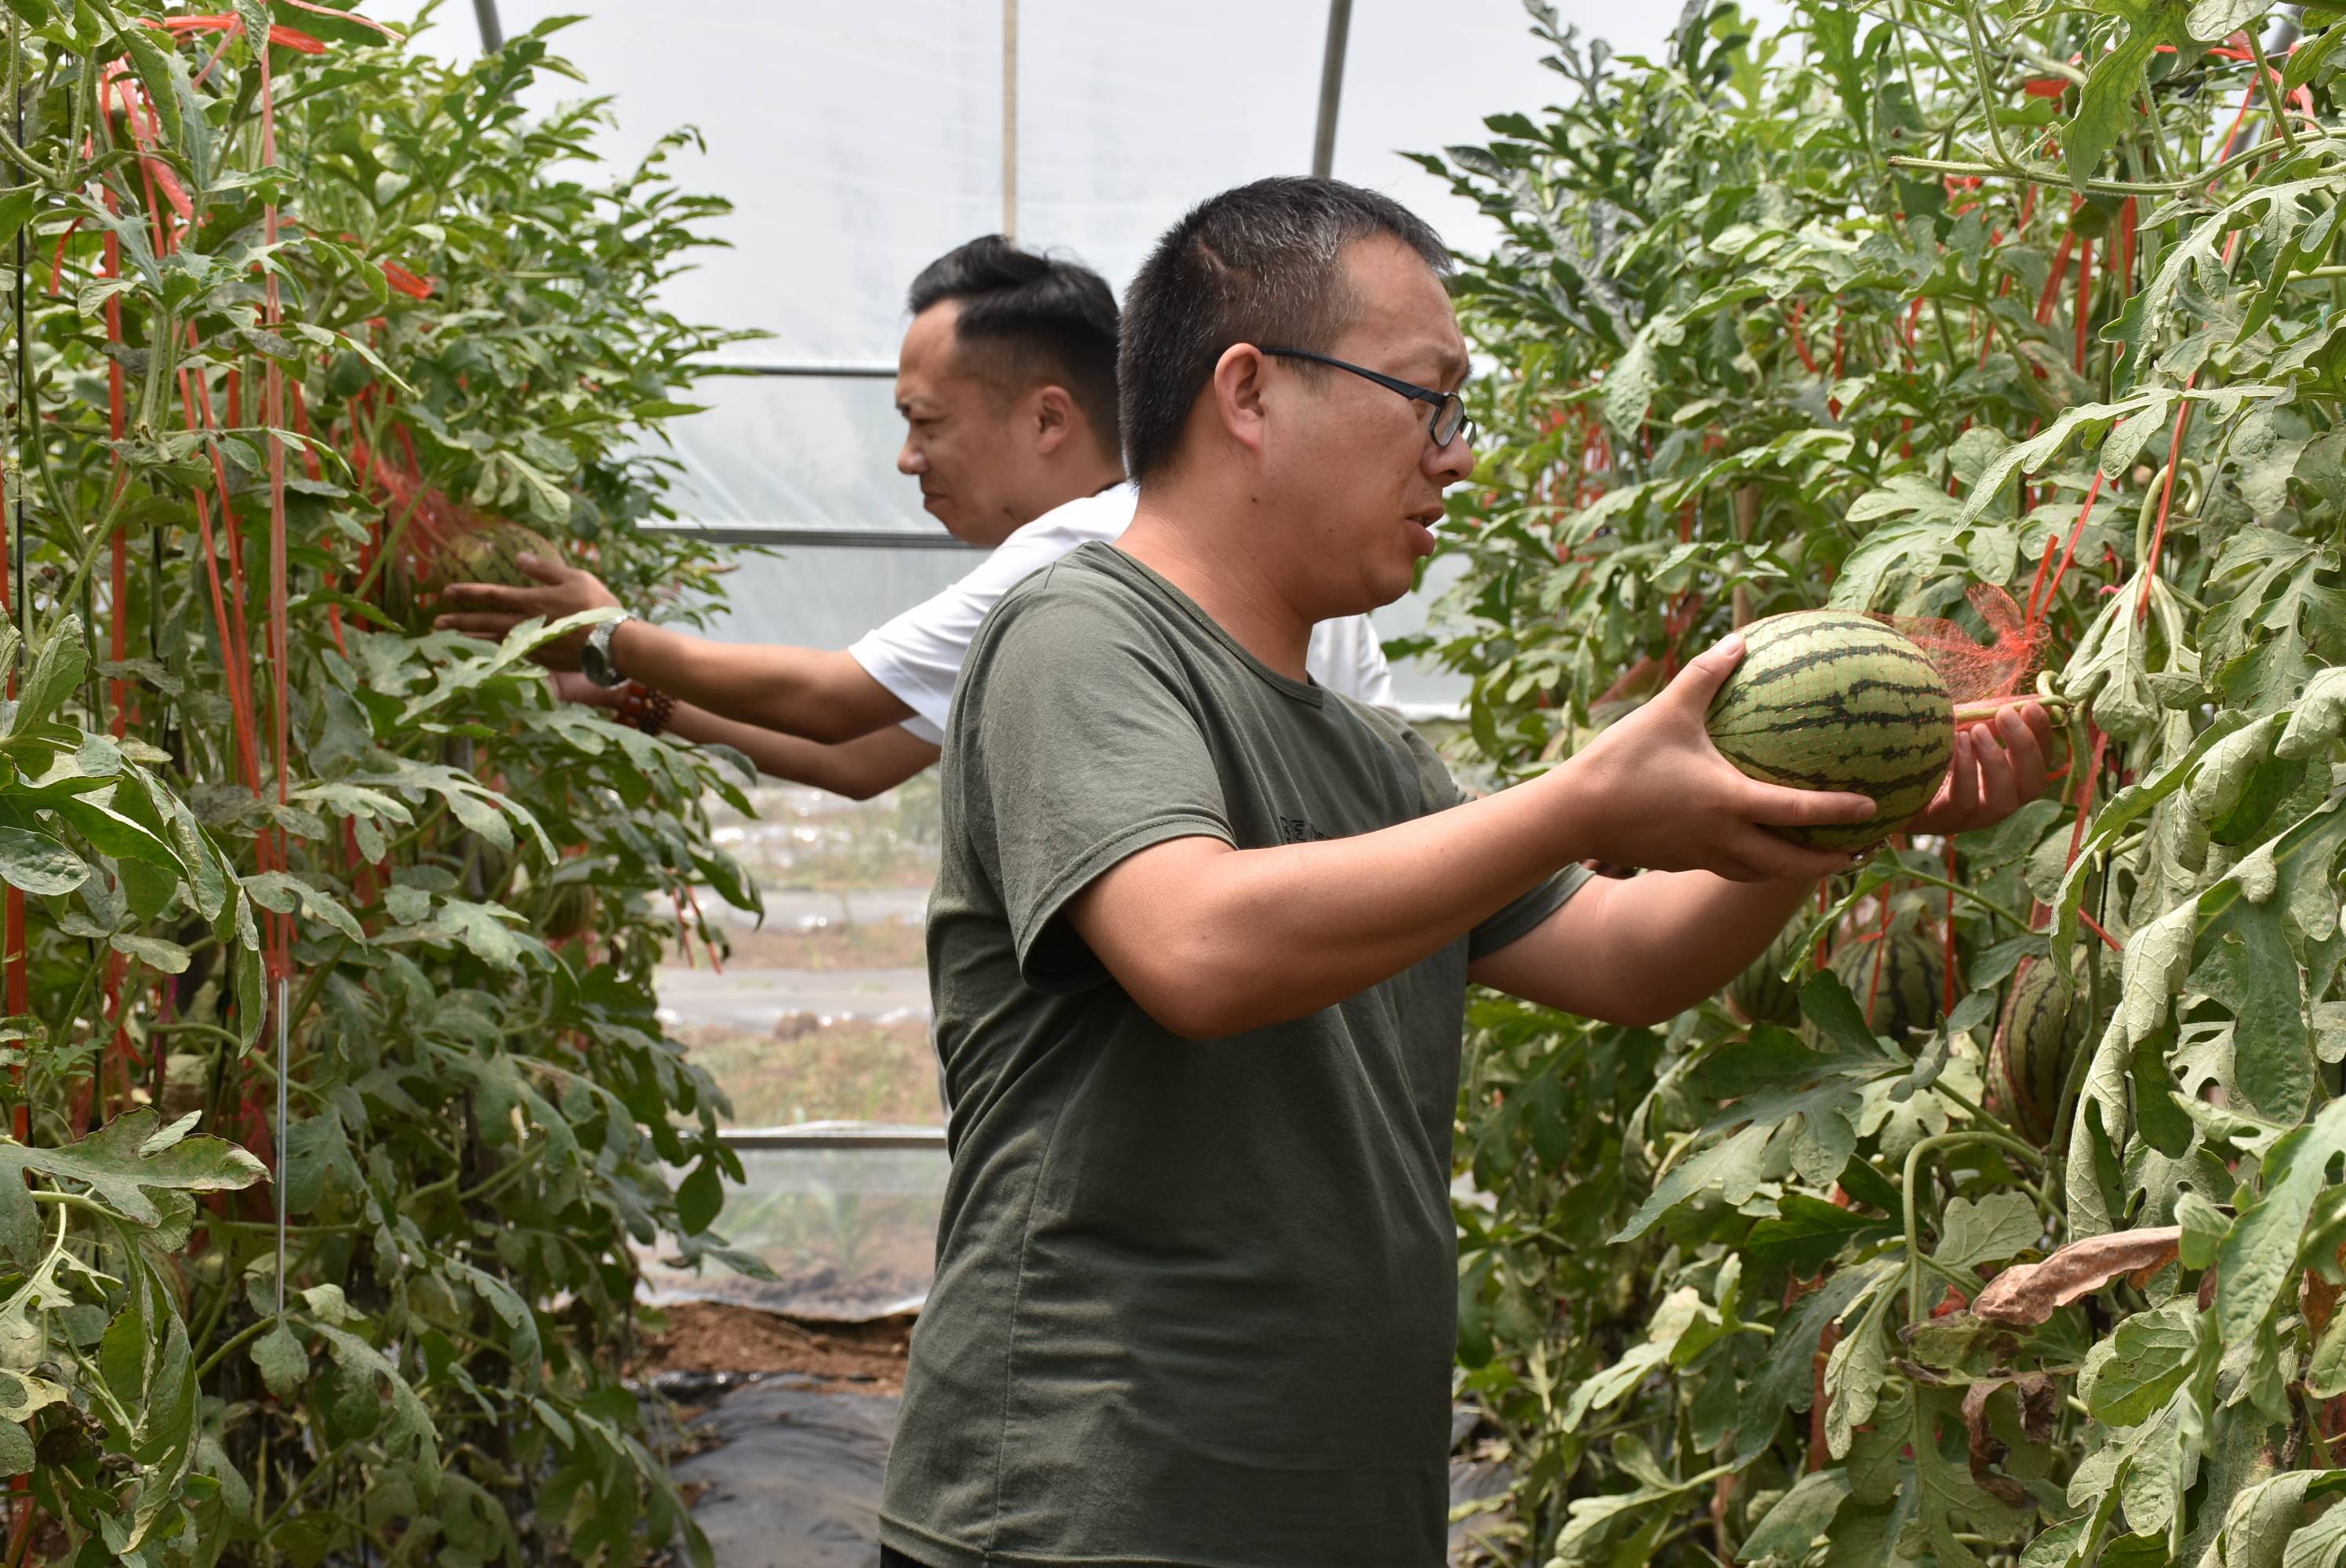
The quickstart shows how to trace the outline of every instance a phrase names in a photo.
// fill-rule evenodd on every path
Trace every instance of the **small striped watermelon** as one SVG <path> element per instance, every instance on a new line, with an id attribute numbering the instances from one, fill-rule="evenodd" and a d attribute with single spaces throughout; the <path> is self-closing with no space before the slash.
<path id="1" fill-rule="evenodd" d="M 1823 849 L 1856 849 L 1875 844 L 1927 805 L 1949 769 L 1954 735 L 1953 702 L 1944 681 L 1923 651 L 1893 629 L 1865 616 L 1836 611 L 1802 611 L 1766 617 L 1743 628 L 1748 652 L 1711 703 L 1707 723 L 1712 740 L 1730 761 L 1750 777 L 1795 788 L 1860 792 L 1875 800 L 1877 813 L 1864 823 L 1775 830 L 1797 842 Z"/>
<path id="2" fill-rule="evenodd" d="M 380 603 L 388 614 L 415 635 L 429 630 L 434 617 L 444 608 L 439 596 L 450 583 L 480 582 L 510 586 L 538 586 L 516 564 L 525 553 L 559 563 L 565 558 L 560 548 L 544 535 L 523 524 L 497 518 L 478 524 L 435 545 L 425 539 L 413 551 L 402 549 L 386 564 Z"/>
<path id="3" fill-rule="evenodd" d="M 2074 984 L 2046 960 L 2033 956 L 2023 960 L 2015 971 L 1988 1059 L 1985 1105 L 2032 1142 L 2046 1145 L 2053 1134 L 2064 1082 L 2068 1067 L 2086 1032 L 2088 1008 L 2079 1005 Z"/>
<path id="4" fill-rule="evenodd" d="M 1942 944 L 1936 933 L 1917 922 L 1900 921 L 1881 936 L 1851 941 L 1834 952 L 1828 966 L 1842 981 L 1865 1013 L 1868 1025 L 1873 1032 L 1903 1042 L 1912 1031 L 1933 1028 L 1943 1013 L 1945 967 Z"/>
<path id="5" fill-rule="evenodd" d="M 1725 989 L 1724 1000 L 1731 1011 L 1748 1023 L 1796 1024 L 1800 1017 L 1798 986 L 1782 979 L 1783 972 L 1794 962 L 1801 952 L 1802 921 L 1795 920 L 1780 932 L 1770 947 Z"/>

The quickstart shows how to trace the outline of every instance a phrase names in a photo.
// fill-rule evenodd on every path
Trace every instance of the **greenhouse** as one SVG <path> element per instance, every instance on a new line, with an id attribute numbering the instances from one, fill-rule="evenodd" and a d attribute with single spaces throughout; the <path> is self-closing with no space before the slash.
<path id="1" fill-rule="evenodd" d="M 1541 0 L 768 5 L 505 0 L 0 0 L 0 1565 L 665 1564 L 720 1568 L 2346 1567 L 2346 6 L 2249 0 L 1698 0 L 1665 11 Z"/>

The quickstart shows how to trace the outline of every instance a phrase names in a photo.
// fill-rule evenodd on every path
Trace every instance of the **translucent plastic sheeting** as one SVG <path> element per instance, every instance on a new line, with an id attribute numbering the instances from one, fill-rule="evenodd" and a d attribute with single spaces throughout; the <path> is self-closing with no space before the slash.
<path id="1" fill-rule="evenodd" d="M 728 606 L 710 622 L 710 635 L 727 640 L 820 647 L 844 647 L 888 614 L 944 587 L 969 567 L 973 555 L 963 551 L 786 546 L 743 555 L 727 582 Z M 1464 681 L 1423 661 L 1401 661 L 1393 666 L 1395 696 L 1404 714 L 1413 718 L 1451 716 L 1463 700 Z M 1427 570 L 1426 589 L 1378 610 L 1371 618 L 1386 640 L 1417 633 L 1426 626 L 1428 604 L 1464 570 L 1464 561 L 1454 557 L 1435 561 Z"/>
<path id="2" fill-rule="evenodd" d="M 874 379 L 714 376 L 701 379 L 690 395 L 707 410 L 670 425 L 686 469 L 670 499 L 680 516 L 709 524 L 775 523 L 939 535 L 939 524 L 920 509 L 917 486 L 893 466 L 905 428 L 894 407 L 892 382 Z"/>
<path id="3" fill-rule="evenodd" d="M 932 1281 L 936 1227 L 950 1162 L 941 1141 L 929 1148 L 739 1149 L 747 1180 L 728 1192 L 721 1227 L 730 1245 L 760 1257 L 776 1276 L 773 1280 L 755 1280 L 714 1265 L 698 1274 L 665 1268 L 648 1257 L 645 1279 L 656 1300 L 709 1299 L 736 1301 L 803 1318 L 866 1320 L 918 1306 Z"/>
<path id="4" fill-rule="evenodd" d="M 607 168 L 625 164 L 672 127 L 698 126 L 707 148 L 679 153 L 672 166 L 690 188 L 728 197 L 736 209 L 711 228 L 729 244 L 671 282 L 667 299 L 685 317 L 773 334 L 728 351 L 732 361 L 892 362 L 904 321 L 903 290 L 919 269 L 951 246 L 1003 227 L 1003 9 L 999 0 L 897 0 L 868 6 L 695 0 L 498 0 L 507 37 L 557 14 L 587 11 L 553 46 L 582 70 L 590 91 L 613 97 L 619 127 L 603 142 Z M 1153 239 L 1190 204 L 1231 184 L 1309 168 L 1328 17 L 1326 0 L 1018 0 L 1017 238 L 1081 258 L 1122 290 Z M 1439 180 L 1397 155 L 1486 137 L 1483 117 L 1555 102 L 1570 89 L 1545 67 L 1517 0 L 1354 0 L 1332 171 L 1403 199 L 1464 250 L 1488 248 L 1496 230 Z M 713 412 L 674 423 L 670 433 L 687 471 L 678 510 L 696 523 L 934 532 L 892 462 L 901 436 L 887 381 L 710 379 L 691 392 Z M 788 563 L 746 562 L 725 635 L 837 647 L 947 579 L 962 558 L 938 552 L 898 564 L 881 552 L 796 549 Z M 1658 49 L 1678 9 L 1562 0 L 1559 14 L 1628 53 Z M 419 45 L 454 56 L 478 50 L 470 6 L 446 5 Z M 1454 707 L 1462 683 L 1422 667 L 1400 672 L 1402 700 L 1419 710 Z M 1415 596 L 1377 617 L 1389 636 L 1423 623 Z M 541 107 L 581 91 L 551 76 L 532 90 Z M 403 0 L 368 1 L 370 13 L 397 20 Z"/>

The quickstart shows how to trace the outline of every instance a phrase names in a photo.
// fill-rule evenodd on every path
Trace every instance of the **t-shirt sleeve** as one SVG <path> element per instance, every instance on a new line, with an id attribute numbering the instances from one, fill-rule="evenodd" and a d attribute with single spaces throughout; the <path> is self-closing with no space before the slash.
<path id="1" fill-rule="evenodd" d="M 1109 606 L 1060 596 L 1012 600 L 987 626 L 971 653 L 951 734 L 946 785 L 979 862 L 993 877 L 1009 924 L 1022 978 L 1035 989 L 1072 993 L 1101 982 L 1107 971 L 1061 917 L 1068 901 L 1107 871 L 1135 853 L 1176 838 L 1207 836 L 1235 843 L 1221 787 L 1188 692 L 1168 647 Z"/>
<path id="2" fill-rule="evenodd" d="M 994 596 L 974 595 L 965 578 L 894 616 L 851 645 L 847 652 L 872 678 L 913 711 L 902 726 L 922 739 L 941 743 L 957 676 L 971 639 Z"/>
<path id="3" fill-rule="evenodd" d="M 1469 961 L 1483 959 L 1525 937 L 1555 913 L 1592 877 L 1588 868 L 1576 863 L 1563 868 L 1476 925 L 1469 933 Z M 1428 813 L 1453 808 L 1466 798 L 1435 749 L 1413 727 L 1395 725 L 1417 766 Z"/>

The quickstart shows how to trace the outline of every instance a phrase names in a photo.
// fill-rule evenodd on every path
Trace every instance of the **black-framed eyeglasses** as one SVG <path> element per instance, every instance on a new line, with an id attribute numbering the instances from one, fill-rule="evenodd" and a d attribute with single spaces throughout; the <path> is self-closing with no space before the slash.
<path id="1" fill-rule="evenodd" d="M 1464 439 L 1471 444 L 1474 426 L 1467 415 L 1462 396 L 1455 392 L 1445 393 L 1317 352 L 1290 348 L 1266 347 L 1260 351 L 1269 355 L 1311 361 L 1351 372 L 1417 402 L 1432 404 L 1435 410 L 1429 422 L 1429 434 L 1437 448 L 1446 448 L 1454 440 Z"/>

